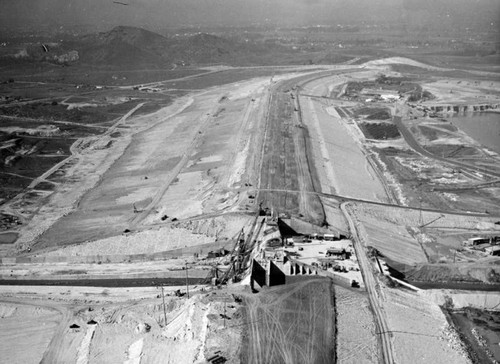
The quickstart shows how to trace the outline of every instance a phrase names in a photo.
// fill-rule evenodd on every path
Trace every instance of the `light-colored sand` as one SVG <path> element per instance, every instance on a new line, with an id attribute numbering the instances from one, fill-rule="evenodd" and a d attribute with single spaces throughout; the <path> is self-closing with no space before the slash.
<path id="1" fill-rule="evenodd" d="M 399 64 L 412 66 L 430 70 L 450 70 L 448 69 L 433 66 L 420 62 L 404 57 L 389 57 L 384 59 L 373 60 L 365 63 L 360 66 L 370 69 L 378 69 L 376 68 L 383 69 L 389 71 L 391 70 L 390 65 Z"/>
<path id="2" fill-rule="evenodd" d="M 180 287 L 165 287 L 167 323 L 165 327 L 161 290 L 154 288 L 111 288 L 107 289 L 87 287 L 11 287 L 0 288 L 0 299 L 13 301 L 0 303 L 0 312 L 4 317 L 0 319 L 0 346 L 1 362 L 25 364 L 40 362 L 45 351 L 45 360 L 52 363 L 170 363 L 174 364 L 183 363 L 203 362 L 217 350 L 232 363 L 239 363 L 238 354 L 241 330 L 240 308 L 231 295 L 220 290 L 199 294 L 198 289 L 192 289 L 190 299 L 176 297 L 171 293 Z M 64 318 L 58 311 L 35 306 L 40 303 L 64 311 Z M 22 297 L 26 304 L 21 304 L 12 296 Z M 69 329 L 71 324 L 77 324 L 81 328 Z M 226 322 L 220 317 L 224 312 L 227 316 Z M 97 321 L 97 325 L 92 325 L 89 320 Z"/>
<path id="3" fill-rule="evenodd" d="M 459 364 L 470 362 L 455 340 L 448 335 L 449 326 L 444 315 L 436 304 L 428 300 L 422 298 L 416 294 L 405 291 L 387 289 L 383 291 L 383 304 L 389 327 L 393 334 L 393 344 L 396 362 L 401 364 L 426 363 L 446 364 L 451 363 Z"/>
<path id="4" fill-rule="evenodd" d="M 357 293 L 339 286 L 335 286 L 335 292 L 337 327 L 337 351 L 338 363 L 345 364 L 374 364 L 379 362 L 379 354 L 377 345 L 376 329 L 367 297 L 359 293 Z"/>
<path id="5" fill-rule="evenodd" d="M 379 201 L 387 201 L 384 188 L 377 175 L 367 160 L 361 146 L 362 134 L 354 123 L 340 118 L 334 107 L 336 105 L 330 100 L 326 101 L 305 97 L 300 98 L 304 121 L 310 130 L 316 167 L 318 169 L 323 192 L 334 193 L 351 197 Z M 307 87 L 308 92 L 318 96 L 325 83 L 340 82 L 346 82 L 345 78 L 332 78 L 311 82 Z"/>
<path id="6" fill-rule="evenodd" d="M 128 356 L 128 359 L 123 363 L 126 364 L 140 364 L 144 342 L 144 338 L 141 338 L 130 345 L 127 352 Z"/>
<path id="7" fill-rule="evenodd" d="M 88 325 L 86 331 L 85 335 L 81 343 L 79 349 L 78 347 L 77 359 L 76 363 L 79 364 L 88 364 L 89 360 L 90 346 L 92 338 L 93 338 L 96 327 L 96 325 Z"/>
<path id="8" fill-rule="evenodd" d="M 73 246 L 66 247 L 40 255 L 49 257 L 54 256 L 79 256 L 96 255 L 137 254 L 161 252 L 179 248 L 195 246 L 212 242 L 215 240 L 208 236 L 200 234 L 194 234 L 190 231 L 182 228 L 173 228 L 165 227 L 163 228 L 116 236 L 104 239 Z"/>
<path id="9" fill-rule="evenodd" d="M 432 227 L 442 227 L 447 230 L 456 229 L 463 231 L 475 232 L 479 234 L 494 227 L 495 218 L 487 217 L 452 215 L 425 211 L 421 213 L 418 209 L 410 210 L 373 205 L 359 204 L 356 208 L 358 218 L 362 224 L 362 229 L 367 244 L 376 248 L 384 255 L 396 261 L 406 264 L 423 263 L 427 262 L 424 250 L 428 241 L 427 234 L 418 234 L 418 228 L 414 237 L 410 233 L 408 227 L 417 228 L 420 224 L 420 218 L 425 223 L 429 223 L 436 219 L 436 223 L 427 226 Z M 435 235 L 431 229 L 430 235 Z"/>
<path id="10" fill-rule="evenodd" d="M 0 362 L 12 364 L 35 364 L 40 362 L 44 353 L 47 348 L 52 337 L 61 318 L 61 314 L 57 311 L 39 307 L 4 303 L 0 303 Z"/>

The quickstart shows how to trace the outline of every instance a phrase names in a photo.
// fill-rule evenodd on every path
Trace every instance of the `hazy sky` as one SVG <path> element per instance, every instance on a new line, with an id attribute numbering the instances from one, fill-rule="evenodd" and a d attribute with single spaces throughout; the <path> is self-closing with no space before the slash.
<path id="1" fill-rule="evenodd" d="M 361 20 L 369 22 L 387 19 L 389 21 L 399 20 L 414 24 L 421 24 L 438 19 L 445 21 L 451 21 L 468 17 L 484 21 L 500 21 L 500 0 L 494 0 L 116 0 L 130 5 L 126 6 L 114 3 L 113 0 L 0 0 L 0 22 L 4 25 L 15 25 L 29 23 L 36 25 L 50 23 L 61 25 L 69 25 L 94 24 L 103 27 L 119 25 L 132 25 L 153 28 L 199 24 L 206 25 L 246 25 L 258 23 L 266 23 L 280 25 L 301 25 L 349 23 Z"/>

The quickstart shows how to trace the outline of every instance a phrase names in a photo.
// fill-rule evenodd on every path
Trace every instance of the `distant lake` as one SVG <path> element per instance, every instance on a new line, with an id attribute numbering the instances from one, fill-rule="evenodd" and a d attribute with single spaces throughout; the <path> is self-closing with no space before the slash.
<path id="1" fill-rule="evenodd" d="M 472 138 L 486 147 L 500 154 L 500 113 L 492 113 L 478 113 L 455 116 L 447 118 L 453 125 L 469 135 Z"/>

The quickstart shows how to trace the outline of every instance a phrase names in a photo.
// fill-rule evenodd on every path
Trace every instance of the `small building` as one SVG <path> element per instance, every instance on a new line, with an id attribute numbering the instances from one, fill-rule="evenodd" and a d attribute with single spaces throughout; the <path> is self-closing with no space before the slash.
<path id="1" fill-rule="evenodd" d="M 492 246 L 485 248 L 485 252 L 492 256 L 500 256 L 500 246 L 496 245 L 494 246 Z"/>
<path id="2" fill-rule="evenodd" d="M 331 248 L 327 250 L 326 255 L 328 257 L 339 260 L 344 260 L 348 258 L 348 254 L 345 249 L 337 248 Z"/>
<path id="3" fill-rule="evenodd" d="M 480 237 L 473 237 L 475 238 L 470 238 L 465 241 L 464 244 L 464 245 L 469 246 L 476 246 L 482 244 L 486 244 L 490 243 L 490 238 Z"/>
<path id="4" fill-rule="evenodd" d="M 323 237 L 325 241 L 334 241 L 336 238 L 337 237 L 333 234 L 324 234 Z"/>

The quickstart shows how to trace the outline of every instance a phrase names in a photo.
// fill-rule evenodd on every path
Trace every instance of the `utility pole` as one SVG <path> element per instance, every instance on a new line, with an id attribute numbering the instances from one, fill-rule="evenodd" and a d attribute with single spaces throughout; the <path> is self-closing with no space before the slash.
<path id="1" fill-rule="evenodd" d="M 224 301 L 224 328 L 226 328 L 226 301 Z"/>
<path id="2" fill-rule="evenodd" d="M 167 325 L 166 310 L 165 306 L 164 289 L 163 284 L 161 287 L 162 295 L 163 305 L 164 321 L 164 327 L 168 326 Z"/>
<path id="3" fill-rule="evenodd" d="M 189 300 L 189 293 L 188 278 L 188 266 L 186 261 L 185 265 L 186 275 L 186 285 L 187 297 Z"/>
<path id="4" fill-rule="evenodd" d="M 419 223 L 418 221 L 419 227 L 422 227 L 424 224 L 422 208 L 422 199 L 423 198 L 419 197 Z"/>

